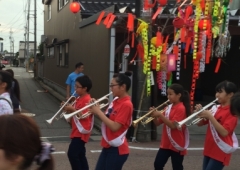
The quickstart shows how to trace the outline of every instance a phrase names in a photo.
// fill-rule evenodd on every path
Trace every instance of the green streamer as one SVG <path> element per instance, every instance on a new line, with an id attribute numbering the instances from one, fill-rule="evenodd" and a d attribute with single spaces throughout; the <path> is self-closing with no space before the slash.
<path id="1" fill-rule="evenodd" d="M 172 82 L 172 71 L 170 74 L 170 78 L 167 84 L 168 87 L 171 86 Z"/>

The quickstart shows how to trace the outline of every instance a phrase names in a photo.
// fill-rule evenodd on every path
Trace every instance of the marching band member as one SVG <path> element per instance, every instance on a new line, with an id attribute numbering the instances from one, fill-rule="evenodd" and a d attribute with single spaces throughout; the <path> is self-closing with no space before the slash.
<path id="1" fill-rule="evenodd" d="M 68 156 L 72 169 L 73 170 L 89 170 L 89 167 L 88 162 L 86 156 L 86 150 L 85 145 L 88 141 L 90 137 L 90 133 L 92 129 L 94 121 L 93 119 L 93 115 L 91 115 L 83 119 L 78 119 L 76 115 L 75 115 L 70 120 L 72 128 L 72 131 L 70 136 L 71 140 L 68 151 Z M 84 75 L 77 78 L 75 84 L 75 88 L 76 92 L 79 96 L 76 100 L 75 106 L 73 106 L 69 105 L 64 107 L 64 110 L 68 112 L 73 112 L 84 107 L 90 102 L 91 98 L 89 92 L 92 87 L 92 82 L 88 76 Z M 79 113 L 78 117 L 79 116 L 80 116 L 88 111 L 87 108 L 83 113 Z"/>
<path id="2" fill-rule="evenodd" d="M 179 84 L 172 84 L 167 90 L 167 95 L 169 102 L 170 100 L 171 105 L 169 105 L 164 113 L 157 111 L 153 111 L 152 116 L 156 118 L 153 120 L 156 126 L 163 124 L 162 136 L 161 139 L 160 148 L 157 154 L 155 159 L 154 166 L 155 170 L 163 170 L 164 167 L 169 157 L 171 157 L 173 170 L 183 170 L 183 163 L 184 155 L 186 155 L 186 149 L 189 144 L 189 134 L 186 126 L 183 126 L 181 130 L 176 128 L 175 121 L 179 122 L 184 119 L 191 114 L 189 93 Z M 151 107 L 150 110 L 154 109 L 154 107 Z"/>
<path id="3" fill-rule="evenodd" d="M 130 73 L 120 74 L 114 75 L 109 86 L 115 98 L 109 106 L 107 110 L 106 114 L 100 110 L 99 105 L 95 105 L 90 108 L 91 112 L 97 115 L 102 121 L 102 136 L 101 145 L 103 148 L 99 158 L 96 166 L 96 170 L 121 170 L 128 157 L 129 153 L 129 149 L 127 141 L 125 136 L 130 125 L 131 127 L 132 120 L 133 106 L 130 97 L 127 92 L 131 85 L 131 81 L 129 77 Z M 95 100 L 93 98 L 92 102 Z"/>
<path id="4" fill-rule="evenodd" d="M 235 84 L 231 82 L 227 81 L 223 81 L 216 86 L 216 97 L 220 105 L 211 107 L 211 110 L 206 110 L 200 113 L 198 117 L 206 118 L 197 124 L 200 126 L 208 124 L 207 132 L 206 133 L 206 137 L 203 154 L 204 155 L 203 166 L 203 170 L 222 170 L 224 166 L 229 165 L 232 151 L 233 153 L 237 149 L 238 145 L 238 141 L 234 132 L 237 125 L 238 119 L 236 116 L 231 113 L 230 108 L 230 102 L 231 98 L 237 90 L 237 88 Z M 195 108 L 198 110 L 201 109 L 201 105 L 197 104 Z"/>

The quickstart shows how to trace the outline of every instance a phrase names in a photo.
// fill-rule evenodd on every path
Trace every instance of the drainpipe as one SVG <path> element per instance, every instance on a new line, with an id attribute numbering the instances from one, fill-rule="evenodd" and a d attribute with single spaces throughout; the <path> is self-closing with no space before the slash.
<path id="1" fill-rule="evenodd" d="M 110 57 L 109 62 L 110 60 L 109 71 L 109 85 L 111 82 L 111 80 L 114 74 L 114 67 L 115 51 L 115 44 L 116 34 L 116 30 L 114 24 L 115 26 L 115 22 L 114 22 L 110 30 Z M 109 98 L 109 101 L 112 101 L 113 97 L 111 95 Z M 110 88 L 109 91 L 110 93 Z"/>

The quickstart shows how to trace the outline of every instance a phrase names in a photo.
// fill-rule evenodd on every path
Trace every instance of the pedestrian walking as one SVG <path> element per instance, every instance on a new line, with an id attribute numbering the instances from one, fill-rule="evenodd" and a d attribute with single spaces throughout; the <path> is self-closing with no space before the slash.
<path id="1" fill-rule="evenodd" d="M 14 71 L 11 69 L 6 69 L 5 71 L 9 72 L 11 74 L 13 82 L 12 80 L 12 86 L 10 90 L 10 96 L 13 106 L 14 113 L 19 113 L 21 112 L 20 101 L 21 101 L 20 96 L 20 88 L 19 83 L 14 77 Z"/>
<path id="2" fill-rule="evenodd" d="M 80 118 L 83 114 L 88 112 L 88 110 L 84 110 L 83 112 L 78 113 L 78 115 L 73 116 L 70 121 L 71 123 L 72 131 L 70 136 L 71 140 L 68 151 L 68 156 L 72 169 L 73 170 L 89 170 L 89 167 L 88 162 L 86 156 L 86 150 L 85 145 L 89 140 L 91 131 L 93 127 L 94 122 L 93 118 L 93 114 L 83 119 Z M 92 82 L 90 78 L 86 75 L 84 75 L 77 78 L 75 84 L 75 88 L 76 94 L 80 96 L 77 98 L 74 106 L 70 105 L 65 106 L 64 109 L 67 113 L 75 112 L 75 111 L 80 109 L 84 107 L 90 102 L 91 98 L 89 91 L 91 90 L 92 86 Z"/>
<path id="3" fill-rule="evenodd" d="M 80 62 L 76 64 L 75 67 L 75 71 L 68 75 L 68 77 L 66 81 L 66 86 L 67 84 L 66 91 L 66 98 L 67 100 L 70 96 L 75 95 L 76 97 L 78 96 L 75 92 L 75 81 L 77 77 L 85 75 L 82 73 L 84 69 L 84 66 L 82 62 Z"/>
<path id="4" fill-rule="evenodd" d="M 189 93 L 179 84 L 173 84 L 167 88 L 167 95 L 168 99 L 171 104 L 167 108 L 165 112 L 157 111 L 153 111 L 152 116 L 155 117 L 154 122 L 156 126 L 163 124 L 163 127 L 161 139 L 160 148 L 157 154 L 154 162 L 154 166 L 155 170 L 163 170 L 170 156 L 171 157 L 172 165 L 173 170 L 183 170 L 183 163 L 184 157 L 187 153 L 186 150 L 189 144 L 189 135 L 187 127 L 185 125 L 180 129 L 178 129 L 174 122 L 176 121 L 179 122 L 183 120 L 191 114 Z M 150 110 L 154 109 L 153 106 Z"/>
<path id="5" fill-rule="evenodd" d="M 204 154 L 203 165 L 203 170 L 222 170 L 225 166 L 229 165 L 232 152 L 236 150 L 238 146 L 238 140 L 234 132 L 238 122 L 238 118 L 230 111 L 230 101 L 237 89 L 236 85 L 234 83 L 227 81 L 223 81 L 216 86 L 216 93 L 215 95 L 219 104 L 214 106 L 209 110 L 205 110 L 198 115 L 200 117 L 205 119 L 198 123 L 198 126 L 208 125 L 204 147 L 203 156 Z M 195 106 L 196 110 L 199 110 L 203 107 L 199 104 Z"/>
<path id="6" fill-rule="evenodd" d="M 99 105 L 92 106 L 90 109 L 91 112 L 97 115 L 102 121 L 102 135 L 101 146 L 103 147 L 96 166 L 96 170 L 121 170 L 129 155 L 129 149 L 126 137 L 127 130 L 131 126 L 132 120 L 133 107 L 130 96 L 128 95 L 128 91 L 131 85 L 131 81 L 129 77 L 132 74 L 127 72 L 126 74 L 122 73 L 114 75 L 109 86 L 115 98 L 109 106 L 106 113 L 102 112 Z M 96 100 L 94 98 L 92 102 Z"/>
<path id="7" fill-rule="evenodd" d="M 3 70 L 0 70 L 0 101 L 0 115 L 7 114 L 13 114 L 13 108 L 11 99 L 10 94 L 9 92 L 12 86 L 12 79 L 11 74 Z"/>

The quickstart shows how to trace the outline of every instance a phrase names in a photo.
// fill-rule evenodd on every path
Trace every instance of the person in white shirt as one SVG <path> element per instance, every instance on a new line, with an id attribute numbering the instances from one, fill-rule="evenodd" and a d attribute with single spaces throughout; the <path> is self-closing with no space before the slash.
<path id="1" fill-rule="evenodd" d="M 10 97 L 10 93 L 9 92 L 12 86 L 12 79 L 11 74 L 5 71 L 1 70 L 0 73 L 0 115 L 7 114 L 13 114 L 13 109 L 12 102 Z"/>

